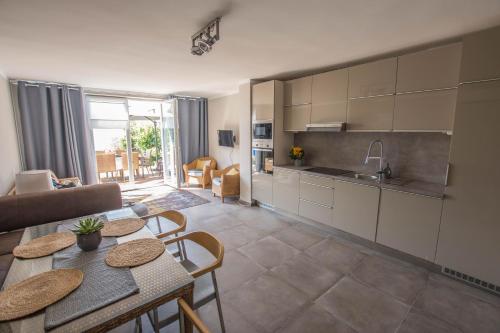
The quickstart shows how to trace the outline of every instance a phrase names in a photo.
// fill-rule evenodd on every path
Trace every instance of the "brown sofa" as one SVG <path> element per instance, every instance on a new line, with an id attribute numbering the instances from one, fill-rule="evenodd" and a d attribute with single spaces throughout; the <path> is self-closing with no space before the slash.
<path id="1" fill-rule="evenodd" d="M 0 197 L 0 286 L 2 286 L 13 259 L 12 249 L 20 243 L 23 232 L 26 227 L 98 213 L 121 208 L 122 206 L 121 192 L 118 184 L 101 184 L 50 191 Z"/>

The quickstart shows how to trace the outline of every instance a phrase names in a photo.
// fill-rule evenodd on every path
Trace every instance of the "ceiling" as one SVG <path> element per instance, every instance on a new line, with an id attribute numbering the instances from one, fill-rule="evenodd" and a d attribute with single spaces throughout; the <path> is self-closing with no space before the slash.
<path id="1" fill-rule="evenodd" d="M 298 72 L 315 70 L 460 36 L 465 33 L 500 24 L 500 0 L 494 0 L 307 0 L 140 0 L 93 0 L 79 1 L 57 0 L 0 0 L 0 71 L 9 77 L 74 83 L 87 87 L 162 94 L 173 93 L 211 97 L 235 92 L 239 83 L 252 79 L 278 77 L 289 77 Z M 221 38 L 211 53 L 198 57 L 190 54 L 190 36 L 218 15 L 222 15 L 221 26 Z"/>

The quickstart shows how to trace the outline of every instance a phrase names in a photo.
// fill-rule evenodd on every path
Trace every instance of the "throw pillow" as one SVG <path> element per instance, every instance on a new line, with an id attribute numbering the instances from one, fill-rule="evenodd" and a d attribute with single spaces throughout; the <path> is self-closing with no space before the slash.
<path id="1" fill-rule="evenodd" d="M 203 169 L 205 165 L 209 166 L 211 161 L 209 160 L 197 160 L 196 167 L 196 169 L 204 170 Z"/>

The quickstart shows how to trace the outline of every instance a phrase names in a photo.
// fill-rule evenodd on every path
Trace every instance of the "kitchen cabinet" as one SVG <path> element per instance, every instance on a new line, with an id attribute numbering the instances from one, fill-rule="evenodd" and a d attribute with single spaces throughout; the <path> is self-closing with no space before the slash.
<path id="1" fill-rule="evenodd" d="M 385 189 L 381 190 L 380 206 L 376 242 L 401 251 L 424 259 L 433 262 L 435 258 L 439 229 L 443 200 L 435 198 L 414 194 Z"/>
<path id="2" fill-rule="evenodd" d="M 396 131 L 441 131 L 445 132 L 452 131 L 453 122 L 457 93 L 457 88 L 450 89 L 430 91 L 414 93 L 400 94 L 396 95 L 395 100 L 393 129 Z"/>
<path id="3" fill-rule="evenodd" d="M 500 43 L 498 42 L 500 39 L 500 27 L 496 27 L 494 28 L 467 35 L 463 39 L 463 46 L 462 59 L 460 73 L 460 82 L 470 82 L 500 78 Z"/>
<path id="4" fill-rule="evenodd" d="M 300 178 L 300 191 L 299 195 L 300 199 L 299 204 L 299 215 L 306 218 L 331 226 L 333 225 L 333 214 L 334 194 L 334 190 L 333 186 L 334 182 L 332 178 L 312 175 L 301 173 Z"/>
<path id="5" fill-rule="evenodd" d="M 287 106 L 307 104 L 311 104 L 312 76 L 308 76 L 284 82 L 284 105 Z"/>
<path id="6" fill-rule="evenodd" d="M 312 98 L 311 123 L 340 122 L 346 122 L 348 90 L 348 69 L 342 69 L 314 75 L 312 78 Z"/>
<path id="7" fill-rule="evenodd" d="M 273 191 L 272 191 L 274 207 L 275 207 L 284 211 L 298 215 L 299 203 L 299 192 L 300 172 L 298 171 L 275 168 L 273 175 Z"/>
<path id="8" fill-rule="evenodd" d="M 349 68 L 349 98 L 365 97 L 395 94 L 397 63 L 397 58 L 393 57 L 373 62 L 355 66 Z"/>
<path id="9" fill-rule="evenodd" d="M 398 57 L 397 80 L 396 92 L 410 92 L 448 88 L 457 87 L 459 80 L 462 43 L 454 43 L 443 46 L 408 54 Z"/>
<path id="10" fill-rule="evenodd" d="M 380 189 L 377 187 L 336 180 L 335 185 L 335 202 L 333 212 L 333 227 L 369 240 L 375 241 L 380 193 Z"/>
<path id="11" fill-rule="evenodd" d="M 500 252 L 500 220 L 499 216 L 500 178 L 500 156 L 499 152 L 500 132 L 500 80 L 459 85 L 450 155 L 448 182 L 445 192 L 446 198 L 444 203 L 436 259 L 438 264 L 500 286 L 500 268 L 498 256 Z M 491 44 L 497 43 L 498 39 L 490 40 Z M 464 42 L 464 55 L 468 46 Z M 470 68 L 463 68 L 469 74 Z M 496 62 L 500 66 L 500 56 Z"/>
<path id="12" fill-rule="evenodd" d="M 349 102 L 347 117 L 347 131 L 391 131 L 393 128 L 393 120 L 395 95 L 388 95 L 387 96 L 383 96 L 364 98 L 350 99 Z"/>
<path id="13" fill-rule="evenodd" d="M 286 107 L 284 109 L 284 131 L 306 131 L 306 124 L 310 124 L 311 114 L 311 107 L 310 103 L 305 105 L 298 105 Z"/>
<path id="14" fill-rule="evenodd" d="M 275 93 L 275 81 L 269 81 L 265 82 L 259 83 L 252 86 L 252 121 L 269 120 L 274 119 Z"/>
<path id="15" fill-rule="evenodd" d="M 269 174 L 259 173 L 253 173 L 252 176 L 252 199 L 259 201 L 261 203 L 268 205 L 273 205 L 273 175 Z"/>

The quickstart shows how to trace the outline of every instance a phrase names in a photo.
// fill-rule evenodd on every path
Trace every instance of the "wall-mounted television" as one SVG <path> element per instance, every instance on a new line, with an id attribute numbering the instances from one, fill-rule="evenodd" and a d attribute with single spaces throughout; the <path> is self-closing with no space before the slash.
<path id="1" fill-rule="evenodd" d="M 219 146 L 232 147 L 234 147 L 233 131 L 231 130 L 218 130 L 218 138 Z"/>

